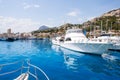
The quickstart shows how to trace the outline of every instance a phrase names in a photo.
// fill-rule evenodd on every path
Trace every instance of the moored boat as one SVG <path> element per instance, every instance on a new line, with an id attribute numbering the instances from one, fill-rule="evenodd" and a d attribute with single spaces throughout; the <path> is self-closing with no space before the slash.
<path id="1" fill-rule="evenodd" d="M 62 41 L 60 40 L 61 38 L 55 41 L 56 40 L 52 40 L 52 43 L 68 49 L 79 52 L 88 53 L 101 55 L 102 54 L 105 52 L 107 52 L 109 48 L 110 48 L 114 45 L 113 44 L 110 40 L 102 41 L 98 39 L 88 39 L 84 33 L 85 32 L 81 29 L 69 29 L 68 31 L 67 29 L 64 39 Z"/>
<path id="2" fill-rule="evenodd" d="M 111 36 L 111 34 L 107 35 L 105 34 L 100 36 L 96 38 L 93 39 L 97 39 L 103 41 L 107 41 L 108 40 L 112 42 L 113 44 L 114 45 L 107 50 L 118 51 L 120 51 L 120 37 L 118 36 Z"/>
<path id="3" fill-rule="evenodd" d="M 6 41 L 10 41 L 11 42 L 16 40 L 13 38 L 7 38 Z"/>

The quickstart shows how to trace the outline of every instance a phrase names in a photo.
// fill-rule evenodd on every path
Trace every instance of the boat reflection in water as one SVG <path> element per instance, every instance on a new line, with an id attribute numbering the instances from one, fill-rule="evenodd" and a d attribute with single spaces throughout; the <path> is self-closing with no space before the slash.
<path id="1" fill-rule="evenodd" d="M 66 49 L 61 47 L 60 49 L 61 49 L 64 55 L 63 54 L 64 60 L 64 62 L 68 70 L 69 69 L 73 69 L 75 71 L 79 68 L 79 64 L 78 61 L 80 58 L 81 57 L 85 55 L 80 53 L 79 53 Z"/>
<path id="2" fill-rule="evenodd" d="M 85 54 L 78 53 L 67 49 L 61 47 L 56 45 L 52 45 L 52 49 L 58 53 L 59 55 L 63 56 L 64 62 L 65 66 L 66 64 L 67 69 L 74 70 L 72 71 L 77 71 L 77 70 L 79 66 L 77 60 L 81 58 L 80 57 L 84 56 Z"/>
<path id="3" fill-rule="evenodd" d="M 105 53 L 100 56 L 106 61 L 110 63 L 115 64 L 120 66 L 120 56 L 119 52 L 116 51 L 115 53 L 114 51 L 110 53 Z"/>
<path id="4" fill-rule="evenodd" d="M 60 46 L 54 45 L 52 45 L 52 49 L 57 52 L 62 52 L 60 48 Z"/>
<path id="5" fill-rule="evenodd" d="M 85 76 L 86 78 L 86 73 L 88 78 L 90 78 L 87 80 L 107 80 L 104 78 L 108 78 L 106 79 L 110 78 L 110 80 L 119 80 L 120 76 L 119 78 L 120 70 L 119 72 L 120 68 L 120 62 L 117 62 L 111 59 L 109 60 L 111 61 L 109 61 L 105 59 L 104 60 L 105 56 L 107 55 L 104 55 L 104 57 L 100 56 L 85 54 L 80 53 L 69 50 L 61 47 L 55 46 L 54 45 L 54 49 L 58 51 L 56 52 L 60 52 L 64 55 L 62 55 L 64 60 L 64 65 L 65 63 L 66 69 L 68 69 L 70 71 L 74 72 L 76 75 L 76 73 L 82 76 L 81 79 L 84 80 Z M 111 75 L 112 77 L 114 79 L 111 79 Z M 99 79 L 97 78 L 102 77 Z M 103 77 L 100 76 L 105 76 Z M 109 57 L 108 55 L 107 57 Z"/>

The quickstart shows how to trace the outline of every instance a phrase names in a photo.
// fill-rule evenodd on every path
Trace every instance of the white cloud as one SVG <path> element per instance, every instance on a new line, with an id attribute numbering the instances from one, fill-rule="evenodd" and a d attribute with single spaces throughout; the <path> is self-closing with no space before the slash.
<path id="1" fill-rule="evenodd" d="M 6 32 L 8 28 L 10 28 L 14 31 L 12 32 L 28 32 L 38 29 L 40 24 L 39 22 L 35 22 L 30 19 L 18 19 L 11 17 L 6 17 L 0 16 L 0 32 Z"/>
<path id="2" fill-rule="evenodd" d="M 75 17 L 79 15 L 79 10 L 74 10 L 72 11 L 68 13 L 67 12 L 67 16 L 70 16 Z"/>
<path id="3" fill-rule="evenodd" d="M 32 6 L 36 7 L 34 8 L 39 8 L 41 6 L 36 4 Z"/>
<path id="4" fill-rule="evenodd" d="M 24 5 L 28 4 L 24 2 L 23 5 Z"/>
<path id="5" fill-rule="evenodd" d="M 39 8 L 41 6 L 37 4 L 31 4 L 23 3 L 23 7 L 24 9 L 35 8 Z"/>
<path id="6" fill-rule="evenodd" d="M 68 13 L 68 16 L 77 16 L 77 12 L 73 12 L 75 11 Z"/>
<path id="7" fill-rule="evenodd" d="M 22 8 L 27 9 L 28 9 L 32 7 L 31 5 L 26 5 Z"/>
<path id="8" fill-rule="evenodd" d="M 47 20 L 51 21 L 55 20 L 53 18 L 48 18 Z"/>

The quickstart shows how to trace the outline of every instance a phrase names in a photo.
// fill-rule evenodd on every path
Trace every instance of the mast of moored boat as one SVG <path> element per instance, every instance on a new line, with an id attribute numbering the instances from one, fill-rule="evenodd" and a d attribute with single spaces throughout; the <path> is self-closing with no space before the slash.
<path id="1" fill-rule="evenodd" d="M 102 34 L 102 24 L 103 22 L 101 20 L 101 36 Z"/>

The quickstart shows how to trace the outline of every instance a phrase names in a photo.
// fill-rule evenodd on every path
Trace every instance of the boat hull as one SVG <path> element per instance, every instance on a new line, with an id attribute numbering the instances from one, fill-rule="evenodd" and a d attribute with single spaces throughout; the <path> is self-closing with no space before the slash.
<path id="1" fill-rule="evenodd" d="M 85 43 L 60 43 L 55 45 L 58 45 L 65 48 L 75 51 L 85 53 L 96 54 L 100 55 L 108 51 L 108 49 L 113 45 L 111 44 L 99 44 Z"/>
<path id="2" fill-rule="evenodd" d="M 119 51 L 120 53 L 120 44 L 114 44 L 112 48 L 109 48 L 109 50 L 114 51 Z"/>

